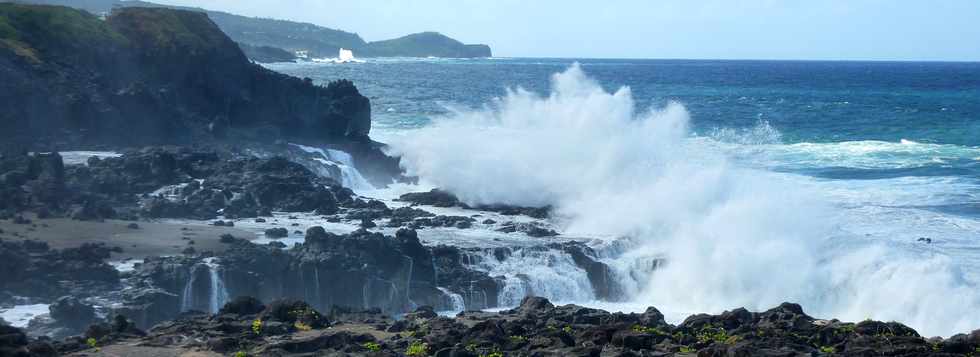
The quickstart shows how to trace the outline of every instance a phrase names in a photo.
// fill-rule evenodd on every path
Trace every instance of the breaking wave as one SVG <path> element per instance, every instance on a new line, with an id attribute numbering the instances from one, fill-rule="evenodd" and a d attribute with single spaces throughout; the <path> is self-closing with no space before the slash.
<path id="1" fill-rule="evenodd" d="M 980 327 L 980 294 L 951 258 L 935 250 L 914 250 L 887 240 L 871 240 L 850 224 L 884 216 L 868 213 L 868 207 L 846 207 L 825 192 L 829 186 L 813 177 L 771 170 L 738 156 L 759 160 L 758 150 L 776 156 L 822 146 L 833 148 L 810 160 L 835 160 L 856 149 L 871 156 L 877 149 L 950 151 L 954 148 L 915 143 L 781 144 L 779 132 L 765 122 L 749 130 L 720 129 L 701 137 L 689 131 L 690 115 L 681 103 L 670 103 L 662 108 L 637 110 L 628 86 L 609 93 L 585 74 L 577 64 L 553 76 L 551 94 L 541 95 L 517 88 L 479 110 L 457 110 L 409 136 L 394 139 L 391 149 L 402 157 L 406 170 L 429 184 L 450 190 L 470 204 L 501 203 L 531 206 L 553 205 L 564 234 L 621 237 L 632 241 L 632 250 L 614 259 L 630 260 L 664 256 L 666 261 L 630 296 L 632 302 L 681 313 L 716 312 L 741 306 L 762 310 L 786 301 L 800 302 L 814 316 L 860 320 L 868 318 L 905 322 L 926 334 L 945 334 Z M 614 266 L 631 267 L 630 262 L 610 263 Z M 896 222 L 870 221 L 883 227 Z M 865 165 L 859 155 L 854 165 Z"/>

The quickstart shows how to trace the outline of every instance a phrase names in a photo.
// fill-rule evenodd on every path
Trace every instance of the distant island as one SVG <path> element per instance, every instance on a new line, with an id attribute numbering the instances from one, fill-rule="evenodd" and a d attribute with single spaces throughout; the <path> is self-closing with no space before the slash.
<path id="1" fill-rule="evenodd" d="M 142 1 L 100 0 L 15 0 L 14 2 L 23 3 L 66 6 L 81 9 L 97 15 L 104 15 L 119 7 L 163 7 L 205 12 L 220 29 L 241 46 L 247 57 L 258 62 L 275 62 L 294 61 L 298 52 L 313 58 L 336 57 L 340 48 L 350 49 L 359 57 L 429 57 L 462 58 L 492 57 L 491 47 L 484 44 L 466 44 L 437 32 L 422 32 L 387 40 L 368 42 L 361 38 L 358 34 L 302 22 L 242 16 L 220 11 L 165 5 Z"/>

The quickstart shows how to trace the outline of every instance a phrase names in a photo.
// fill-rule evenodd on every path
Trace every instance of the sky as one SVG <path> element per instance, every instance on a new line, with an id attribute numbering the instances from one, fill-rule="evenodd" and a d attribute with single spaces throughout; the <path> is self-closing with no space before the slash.
<path id="1" fill-rule="evenodd" d="M 194 6 L 246 15 L 301 21 L 357 33 L 370 42 L 422 31 L 437 31 L 466 43 L 484 43 L 490 45 L 496 57 L 749 59 L 870 60 L 919 60 L 980 61 L 980 0 L 615 0 L 329 0 L 155 0 L 160 3 Z"/>

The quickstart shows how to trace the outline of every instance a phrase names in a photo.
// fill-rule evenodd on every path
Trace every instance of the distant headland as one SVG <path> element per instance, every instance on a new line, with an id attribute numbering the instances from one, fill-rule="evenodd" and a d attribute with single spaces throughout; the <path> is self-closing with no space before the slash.
<path id="1" fill-rule="evenodd" d="M 357 34 L 307 23 L 265 18 L 249 17 L 218 11 L 165 5 L 142 1 L 104 0 L 16 0 L 12 2 L 67 6 L 85 10 L 96 15 L 104 15 L 119 7 L 165 7 L 205 12 L 215 24 L 233 40 L 239 44 L 250 58 L 258 62 L 277 62 L 294 60 L 297 52 L 315 58 L 336 56 L 340 48 L 350 49 L 359 57 L 429 57 L 462 58 L 492 57 L 491 47 L 484 44 L 466 44 L 437 32 L 422 32 L 382 41 L 367 42 Z"/>

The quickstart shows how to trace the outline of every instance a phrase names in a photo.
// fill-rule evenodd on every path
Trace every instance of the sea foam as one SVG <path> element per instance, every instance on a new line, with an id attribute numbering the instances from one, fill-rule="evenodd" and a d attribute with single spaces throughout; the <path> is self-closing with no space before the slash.
<path id="1" fill-rule="evenodd" d="M 552 77 L 552 92 L 545 96 L 517 88 L 479 110 L 457 110 L 409 136 L 394 139 L 391 151 L 402 156 L 404 168 L 428 184 L 452 191 L 468 204 L 501 203 L 532 206 L 554 205 L 563 233 L 623 237 L 632 242 L 630 251 L 610 259 L 611 265 L 630 269 L 630 261 L 664 256 L 665 263 L 631 293 L 629 306 L 652 305 L 669 312 L 716 312 L 742 306 L 759 311 L 786 301 L 800 302 L 808 313 L 820 317 L 859 320 L 870 318 L 903 321 L 927 335 L 971 330 L 980 326 L 980 295 L 950 258 L 935 250 L 916 251 L 862 238 L 847 225 L 860 221 L 841 212 L 850 213 L 822 191 L 826 186 L 813 178 L 771 171 L 731 159 L 731 144 L 717 138 L 697 136 L 689 132 L 690 115 L 682 104 L 672 102 L 661 108 L 637 110 L 628 86 L 609 93 L 585 74 L 578 64 Z M 779 141 L 772 128 L 761 128 L 759 134 Z M 770 139 L 738 145 L 780 145 Z"/>

